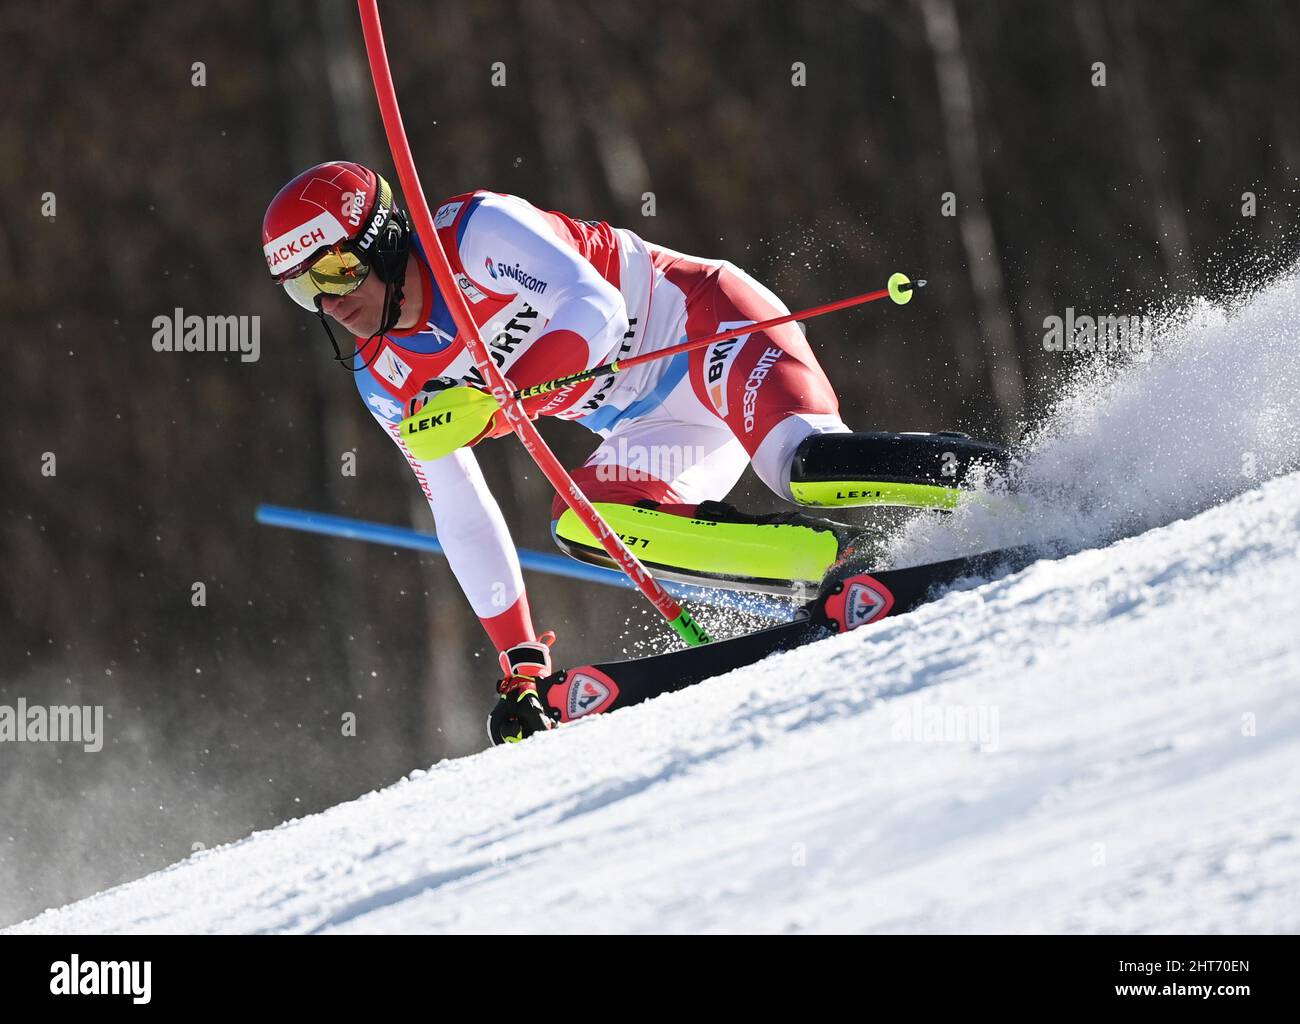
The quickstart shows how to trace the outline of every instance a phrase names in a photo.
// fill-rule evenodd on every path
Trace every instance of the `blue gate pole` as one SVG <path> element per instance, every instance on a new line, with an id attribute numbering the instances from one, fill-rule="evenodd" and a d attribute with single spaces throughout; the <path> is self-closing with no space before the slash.
<path id="1" fill-rule="evenodd" d="M 434 535 L 408 528 L 371 522 L 343 516 L 273 505 L 263 504 L 257 507 L 255 517 L 259 523 L 298 531 L 426 552 L 446 556 L 443 547 Z M 666 581 L 662 585 L 678 600 L 693 600 L 786 620 L 790 619 L 791 607 L 789 602 L 773 596 L 690 585 Z M 564 555 L 525 549 L 518 549 L 519 562 L 523 570 L 632 590 L 634 586 L 622 572 L 577 561 Z"/>

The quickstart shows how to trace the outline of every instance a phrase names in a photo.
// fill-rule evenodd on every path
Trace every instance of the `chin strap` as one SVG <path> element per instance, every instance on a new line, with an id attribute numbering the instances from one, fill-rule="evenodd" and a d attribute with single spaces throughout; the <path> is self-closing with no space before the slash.
<path id="1" fill-rule="evenodd" d="M 382 346 L 375 343 L 373 352 L 359 368 L 353 364 L 367 347 L 396 326 L 400 318 L 404 299 L 404 281 L 409 255 L 409 231 L 405 214 L 395 208 L 387 226 L 390 245 L 378 250 L 380 255 L 372 268 L 385 282 L 384 315 L 377 330 L 350 354 L 344 355 L 322 309 L 323 296 L 318 295 L 315 302 L 317 315 L 334 351 L 334 361 L 353 374 L 370 368 L 377 359 Z"/>
<path id="2" fill-rule="evenodd" d="M 356 360 L 375 339 L 391 328 L 396 319 L 389 323 L 381 324 L 380 328 L 360 345 L 355 347 L 351 353 L 344 355 L 330 326 L 326 315 L 321 307 L 321 297 L 316 300 L 316 311 L 318 319 L 334 351 L 333 360 L 351 373 L 355 373 L 367 370 L 375 362 L 382 347 L 376 343 L 373 353 L 359 366 L 354 365 Z"/>

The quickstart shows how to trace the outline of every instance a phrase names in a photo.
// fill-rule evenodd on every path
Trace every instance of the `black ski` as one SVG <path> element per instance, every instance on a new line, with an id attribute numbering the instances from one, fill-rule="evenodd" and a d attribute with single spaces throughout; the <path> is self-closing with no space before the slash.
<path id="1" fill-rule="evenodd" d="M 1021 570 L 1042 556 L 1041 546 L 997 549 L 975 555 L 899 569 L 868 571 L 861 566 L 844 565 L 829 573 L 815 598 L 803 607 L 794 621 L 725 640 L 647 658 L 582 666 L 554 673 L 539 682 L 539 697 L 563 722 L 636 704 L 665 693 L 676 691 L 727 671 L 755 663 L 767 656 L 906 612 L 940 596 L 946 586 L 964 577 L 990 578 Z"/>

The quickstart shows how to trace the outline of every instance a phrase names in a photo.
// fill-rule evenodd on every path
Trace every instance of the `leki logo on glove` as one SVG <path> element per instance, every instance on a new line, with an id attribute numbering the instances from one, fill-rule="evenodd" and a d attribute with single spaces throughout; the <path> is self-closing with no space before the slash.
<path id="1" fill-rule="evenodd" d="M 433 414 L 418 420 L 408 420 L 405 425 L 407 434 L 410 435 L 434 428 L 451 424 L 453 416 L 452 410 L 447 410 L 442 412 Z"/>

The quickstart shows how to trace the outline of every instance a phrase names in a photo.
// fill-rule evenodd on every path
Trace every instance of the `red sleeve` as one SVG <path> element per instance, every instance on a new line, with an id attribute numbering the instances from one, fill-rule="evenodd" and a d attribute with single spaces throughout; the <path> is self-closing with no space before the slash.
<path id="1" fill-rule="evenodd" d="M 574 331 L 561 329 L 548 332 L 540 336 L 509 370 L 510 380 L 518 390 L 523 388 L 585 370 L 590 350 L 586 340 Z M 555 394 L 545 394 L 523 400 L 525 411 L 531 416 L 536 414 L 539 408 L 554 400 Z M 558 407 L 549 412 L 560 411 Z"/>

